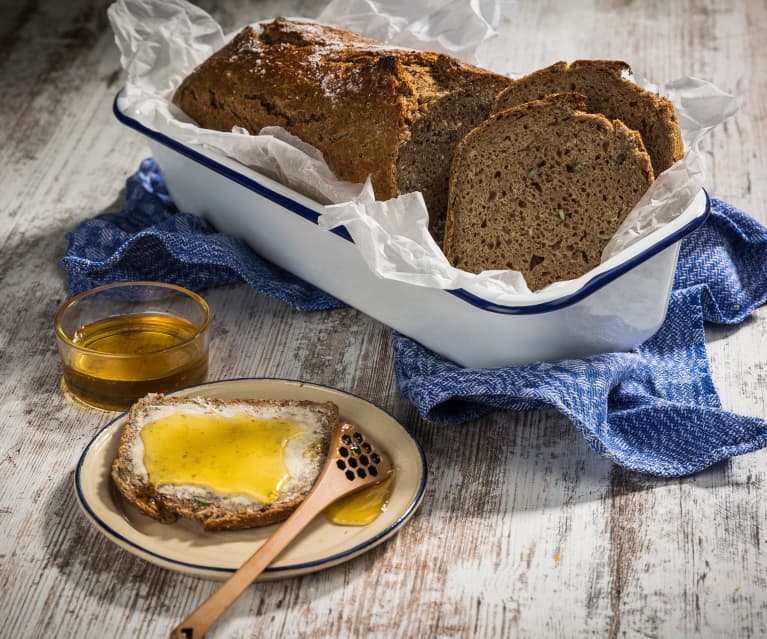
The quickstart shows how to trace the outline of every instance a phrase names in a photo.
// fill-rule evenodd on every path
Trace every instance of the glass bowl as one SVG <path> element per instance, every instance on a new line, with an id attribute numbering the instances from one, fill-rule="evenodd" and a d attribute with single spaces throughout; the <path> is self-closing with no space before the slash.
<path id="1" fill-rule="evenodd" d="M 88 290 L 66 301 L 57 312 L 54 324 L 63 370 L 63 386 L 76 398 L 88 405 L 109 410 L 126 410 L 139 398 L 150 392 L 167 392 L 204 381 L 208 371 L 210 312 L 207 303 L 197 294 L 179 286 L 157 282 L 137 281 L 115 283 Z"/>

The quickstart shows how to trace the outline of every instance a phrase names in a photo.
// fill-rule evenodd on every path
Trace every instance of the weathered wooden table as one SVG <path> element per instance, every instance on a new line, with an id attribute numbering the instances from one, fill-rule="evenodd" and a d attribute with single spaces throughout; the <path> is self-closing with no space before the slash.
<path id="1" fill-rule="evenodd" d="M 407 426 L 424 447 L 431 473 L 421 510 L 393 540 L 350 562 L 320 573 L 252 586 L 210 635 L 220 637 L 396 637 L 543 636 L 767 637 L 767 560 L 764 549 L 767 526 L 767 450 L 733 459 L 687 479 L 664 481 L 628 473 L 595 456 L 564 417 L 552 412 L 500 413 L 457 428 L 424 422 L 395 389 L 388 329 L 354 310 L 300 314 L 241 285 L 205 291 L 216 317 L 211 379 L 253 376 L 300 378 L 350 391 L 381 405 Z M 73 497 L 72 474 L 81 451 L 110 416 L 72 406 L 59 393 L 60 372 L 52 330 L 54 312 L 65 296 L 64 272 L 59 266 L 67 230 L 118 200 L 125 179 L 148 153 L 142 139 L 115 121 L 110 105 L 124 78 L 101 2 L 87 0 L 0 2 L 0 303 L 0 607 L 0 637 L 163 636 L 217 584 L 158 568 L 117 548 L 87 524 Z M 742 99 L 739 115 L 707 138 L 710 160 L 709 190 L 767 223 L 767 75 L 767 5 L 761 0 L 646 0 L 642 2 L 544 0 L 506 5 L 499 37 L 487 44 L 487 54 L 513 72 L 525 72 L 559 59 L 602 57 L 625 59 L 649 78 L 662 81 L 689 74 L 709 79 Z M 709 356 L 724 407 L 748 415 L 767 415 L 767 308 L 736 328 L 708 328 Z M 322 3 L 230 0 L 203 3 L 229 30 L 247 21 L 281 14 L 315 16 Z"/>

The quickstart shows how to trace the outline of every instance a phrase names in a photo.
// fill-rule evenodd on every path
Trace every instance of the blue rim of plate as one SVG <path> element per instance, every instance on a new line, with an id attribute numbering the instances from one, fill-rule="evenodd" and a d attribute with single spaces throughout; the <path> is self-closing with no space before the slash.
<path id="1" fill-rule="evenodd" d="M 703 212 L 675 231 L 663 237 L 636 255 L 607 270 L 595 275 L 574 292 L 545 302 L 527 305 L 504 305 L 491 302 L 461 288 L 445 291 L 482 310 L 501 314 L 524 315 L 551 312 L 573 305 L 680 240 L 704 223 L 711 211 L 710 195 L 703 189 L 707 201 Z M 226 166 L 169 136 L 148 127 L 137 120 L 121 112 L 117 104 L 122 90 L 117 93 L 113 102 L 113 113 L 121 123 L 189 158 L 240 185 L 268 199 L 317 225 L 320 213 Z M 330 231 L 354 244 L 353 239 L 343 225 Z"/>
<path id="2" fill-rule="evenodd" d="M 270 566 L 265 569 L 264 573 L 275 574 L 292 571 L 303 571 L 320 567 L 326 564 L 334 565 L 338 561 L 358 554 L 384 540 L 398 530 L 411 516 L 423 499 L 428 472 L 426 459 L 421 445 L 391 413 L 366 399 L 350 392 L 304 380 L 270 377 L 250 378 L 246 377 L 211 381 L 174 391 L 176 393 L 192 388 L 228 382 L 259 381 L 275 381 L 295 383 L 330 390 L 353 397 L 370 405 L 389 416 L 413 442 L 419 454 L 423 471 L 417 492 L 405 511 L 387 528 L 365 541 L 347 550 L 317 560 L 282 566 Z M 152 556 L 166 563 L 205 572 L 224 574 L 232 574 L 237 569 L 203 565 L 172 559 L 147 549 L 116 531 L 99 517 L 93 510 L 83 494 L 81 482 L 82 467 L 94 443 L 114 424 L 128 415 L 127 410 L 113 419 L 102 428 L 98 432 L 90 441 L 79 458 L 75 472 L 75 488 L 78 501 L 89 517 L 105 535 L 112 537 L 146 555 Z"/>

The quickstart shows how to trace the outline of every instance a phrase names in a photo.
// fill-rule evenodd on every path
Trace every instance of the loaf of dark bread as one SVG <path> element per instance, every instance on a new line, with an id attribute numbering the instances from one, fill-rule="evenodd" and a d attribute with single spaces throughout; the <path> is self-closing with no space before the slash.
<path id="1" fill-rule="evenodd" d="M 442 239 L 447 202 L 448 176 L 456 143 L 488 116 L 499 92 L 509 85 L 510 79 L 469 65 L 445 55 L 388 47 L 354 33 L 312 23 L 279 18 L 259 27 L 247 26 L 228 44 L 204 62 L 180 84 L 172 101 L 202 127 L 226 131 L 237 125 L 256 135 L 264 126 L 279 125 L 323 152 L 327 164 L 339 179 L 361 183 L 370 175 L 377 200 L 383 200 L 412 191 L 422 191 L 429 212 L 431 233 L 439 243 Z"/>
<path id="2" fill-rule="evenodd" d="M 573 279 L 598 265 L 607 242 L 653 181 L 652 165 L 639 134 L 618 121 L 611 121 L 601 115 L 585 113 L 585 98 L 576 94 L 557 94 L 495 114 L 467 135 L 457 147 L 452 167 L 444 252 L 453 265 L 469 272 L 510 269 L 522 272 L 531 290 L 538 290 L 555 281 Z"/>
<path id="3" fill-rule="evenodd" d="M 200 521 L 205 530 L 241 529 L 267 525 L 286 519 L 310 491 L 326 460 L 331 433 L 340 419 L 336 404 L 291 400 L 223 400 L 203 398 L 169 398 L 151 393 L 132 407 L 123 431 L 118 454 L 112 465 L 112 479 L 124 498 L 152 518 L 169 523 L 180 517 Z M 223 417 L 242 414 L 267 419 L 282 418 L 301 424 L 302 432 L 287 441 L 283 452 L 290 477 L 274 500 L 263 502 L 246 495 L 218 493 L 204 485 L 170 484 L 157 485 L 146 469 L 141 430 L 150 423 L 169 414 Z"/>
<path id="4" fill-rule="evenodd" d="M 569 65 L 565 62 L 559 62 L 518 79 L 499 95 L 494 111 L 498 112 L 555 93 L 576 92 L 586 96 L 586 110 L 590 113 L 599 113 L 611 120 L 620 119 L 626 126 L 639 132 L 652 161 L 654 172 L 656 176 L 682 157 L 684 152 L 683 142 L 673 106 L 666 98 L 644 89 L 624 76 L 632 71 L 626 62 L 607 60 L 578 60 Z"/>

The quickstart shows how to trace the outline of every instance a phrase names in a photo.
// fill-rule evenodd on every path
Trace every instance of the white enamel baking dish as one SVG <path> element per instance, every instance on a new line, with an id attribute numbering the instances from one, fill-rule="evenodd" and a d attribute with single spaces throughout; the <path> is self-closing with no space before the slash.
<path id="1" fill-rule="evenodd" d="M 258 254 L 464 367 L 494 367 L 629 350 L 652 336 L 663 322 L 675 271 L 681 239 L 702 224 L 710 211 L 708 195 L 703 190 L 678 218 L 595 269 L 574 293 L 519 305 L 499 305 L 464 290 L 438 290 L 380 278 L 369 270 L 344 227 L 331 232 L 319 229 L 316 223 L 323 206 L 222 154 L 191 146 L 151 129 L 121 111 L 119 94 L 113 108 L 118 120 L 146 136 L 176 204 L 181 210 L 202 216 L 221 232 L 239 237 L 249 244 Z"/>

